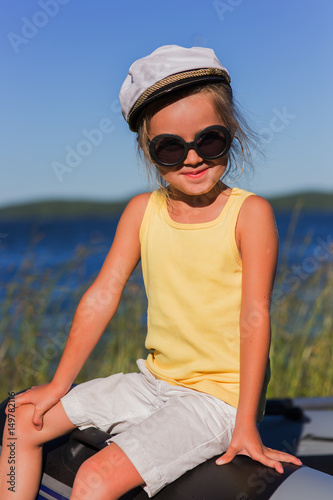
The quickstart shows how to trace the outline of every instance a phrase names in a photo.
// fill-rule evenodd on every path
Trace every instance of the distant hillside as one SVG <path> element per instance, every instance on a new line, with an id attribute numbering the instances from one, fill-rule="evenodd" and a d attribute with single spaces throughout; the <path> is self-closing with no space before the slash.
<path id="1" fill-rule="evenodd" d="M 313 192 L 305 192 L 301 193 L 297 193 L 287 196 L 273 197 L 269 199 L 272 205 L 275 210 L 291 210 L 296 207 L 303 210 L 310 211 L 333 211 L 333 193 Z"/>
<path id="2" fill-rule="evenodd" d="M 0 208 L 0 217 L 22 218 L 29 217 L 39 218 L 62 217 L 75 217 L 98 216 L 106 216 L 118 214 L 122 212 L 126 205 L 126 201 L 109 202 L 79 201 L 70 201 L 55 200 L 51 201 L 32 202 Z"/>
<path id="3" fill-rule="evenodd" d="M 0 217 L 5 218 L 25 218 L 29 217 L 38 218 L 63 217 L 109 216 L 121 213 L 126 205 L 128 200 L 114 202 L 74 201 L 66 201 L 55 200 L 49 201 L 33 202 L 0 208 Z M 280 197 L 273 197 L 269 199 L 274 209 L 287 211 L 291 210 L 297 206 L 303 210 L 318 211 L 324 210 L 333 212 L 333 193 L 307 192 Z"/>

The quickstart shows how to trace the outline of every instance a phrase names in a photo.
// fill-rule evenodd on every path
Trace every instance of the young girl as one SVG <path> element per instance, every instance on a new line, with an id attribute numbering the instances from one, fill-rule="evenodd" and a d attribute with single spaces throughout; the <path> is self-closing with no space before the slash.
<path id="1" fill-rule="evenodd" d="M 44 386 L 35 387 L 16 397 L 16 492 L 8 491 L 5 475 L 9 458 L 5 449 L 1 457 L 1 499 L 33 500 L 39 487 L 43 443 L 78 427 L 95 426 L 110 433 L 109 445 L 86 461 L 79 470 L 73 488 L 71 499 L 114 500 L 140 484 L 150 497 L 191 468 L 214 456 L 224 454 L 216 461 L 218 465 L 228 463 L 238 454 L 244 454 L 283 473 L 281 461 L 301 464 L 295 457 L 263 446 L 256 423 L 262 419 L 269 372 L 270 317 L 269 308 L 278 251 L 278 238 L 272 210 L 267 201 L 241 189 L 228 187 L 223 181 L 239 152 L 243 158 L 249 143 L 234 106 L 229 74 L 210 49 L 164 46 L 132 65 L 120 92 L 121 108 L 130 128 L 138 134 L 138 143 L 148 163 L 157 175 L 161 186 L 159 190 L 137 196 L 130 201 L 120 220 L 112 246 L 98 277 L 82 298 L 76 312 L 66 346 L 53 380 Z M 139 373 L 113 375 L 105 379 L 96 379 L 69 390 L 78 373 L 115 313 L 126 283 L 141 258 L 148 300 L 147 360 L 138 360 Z"/>

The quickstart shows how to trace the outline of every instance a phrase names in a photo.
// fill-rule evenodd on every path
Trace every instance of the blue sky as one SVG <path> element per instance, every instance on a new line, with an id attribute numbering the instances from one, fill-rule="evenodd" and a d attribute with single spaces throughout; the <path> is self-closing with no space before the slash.
<path id="1" fill-rule="evenodd" d="M 186 0 L 113 2 L 109 0 L 9 0 L 1 2 L 0 31 L 1 90 L 0 95 L 1 117 L 1 173 L 0 206 L 32 200 L 68 198 L 107 200 L 123 198 L 147 189 L 145 174 L 136 157 L 135 136 L 129 130 L 120 113 L 118 95 L 120 87 L 132 62 L 164 44 L 211 47 L 230 72 L 235 95 L 254 127 L 262 135 L 264 157 L 256 157 L 254 173 L 244 178 L 242 186 L 265 196 L 285 194 L 302 190 L 319 189 L 333 192 L 332 157 L 331 150 L 332 138 L 333 38 L 332 34 L 333 4 L 330 0 L 232 0 L 218 1 Z M 66 166 L 66 171 L 60 173 L 59 164 Z"/>

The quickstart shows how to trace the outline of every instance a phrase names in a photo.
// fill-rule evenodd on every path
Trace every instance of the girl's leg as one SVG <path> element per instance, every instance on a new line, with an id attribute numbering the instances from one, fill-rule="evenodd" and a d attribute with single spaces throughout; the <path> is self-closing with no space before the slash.
<path id="1" fill-rule="evenodd" d="M 140 475 L 126 455 L 115 443 L 112 443 L 84 462 L 81 466 L 76 476 L 73 487 L 72 494 L 70 500 L 116 500 L 124 494 L 134 488 L 144 484 L 144 482 Z"/>
<path id="2" fill-rule="evenodd" d="M 37 431 L 32 423 L 32 419 L 34 407 L 30 404 L 23 405 L 15 409 L 15 429 L 9 429 L 6 421 L 4 430 L 2 450 L 0 461 L 0 500 L 35 500 L 38 490 L 41 476 L 42 454 L 42 445 L 47 442 L 76 428 L 68 418 L 60 401 L 44 415 L 44 421 L 42 430 Z M 11 485 L 7 482 L 8 478 L 7 473 L 14 472 L 13 489 L 9 489 Z"/>

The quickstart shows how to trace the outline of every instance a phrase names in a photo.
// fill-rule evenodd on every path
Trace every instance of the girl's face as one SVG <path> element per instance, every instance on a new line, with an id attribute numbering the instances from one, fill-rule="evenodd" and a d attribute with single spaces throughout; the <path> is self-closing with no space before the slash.
<path id="1" fill-rule="evenodd" d="M 155 136 L 166 133 L 178 135 L 188 142 L 193 141 L 197 133 L 209 126 L 214 125 L 225 125 L 216 111 L 208 96 L 200 94 L 185 97 L 164 107 L 153 115 L 150 122 L 149 135 L 151 141 Z M 219 181 L 227 168 L 228 158 L 227 154 L 215 160 L 205 160 L 200 157 L 194 149 L 189 149 L 187 156 L 183 162 L 175 167 L 167 167 L 157 166 L 160 173 L 167 183 L 171 185 L 179 192 L 192 196 L 198 196 L 211 192 Z"/>

